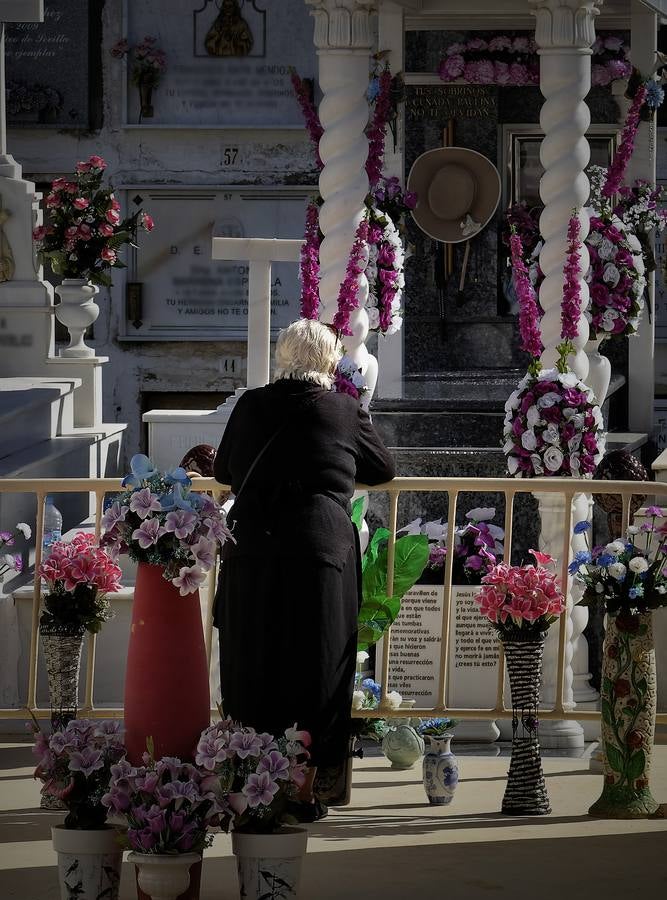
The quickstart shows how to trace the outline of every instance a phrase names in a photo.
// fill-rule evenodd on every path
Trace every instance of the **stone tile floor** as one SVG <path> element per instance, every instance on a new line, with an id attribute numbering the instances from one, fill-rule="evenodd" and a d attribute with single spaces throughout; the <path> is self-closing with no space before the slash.
<path id="1" fill-rule="evenodd" d="M 418 895 L 434 900 L 484 900 L 501 897 L 510 900 L 575 900 L 600 897 L 606 900 L 627 900 L 632 891 L 641 893 L 642 900 L 663 900 L 667 895 L 667 818 L 632 822 L 589 819 L 585 811 L 599 794 L 602 777 L 588 773 L 588 757 L 547 756 L 543 763 L 553 810 L 550 816 L 535 818 L 508 818 L 499 813 L 508 758 L 461 752 L 460 761 L 461 784 L 451 807 L 431 808 L 425 802 L 419 769 L 392 771 L 383 757 L 369 756 L 356 762 L 351 806 L 331 811 L 328 818 L 310 826 L 309 850 L 305 862 L 300 900 L 409 900 Z M 5 738 L 0 743 L 0 900 L 58 900 L 55 861 L 50 841 L 50 826 L 62 820 L 59 815 L 40 811 L 38 785 L 32 778 L 32 758 L 26 740 Z M 229 836 L 218 835 L 206 855 L 201 900 L 235 900 L 238 896 Z M 667 804 L 667 746 L 656 747 L 652 784 L 656 798 Z M 132 866 L 124 865 L 120 900 L 135 898 Z"/>

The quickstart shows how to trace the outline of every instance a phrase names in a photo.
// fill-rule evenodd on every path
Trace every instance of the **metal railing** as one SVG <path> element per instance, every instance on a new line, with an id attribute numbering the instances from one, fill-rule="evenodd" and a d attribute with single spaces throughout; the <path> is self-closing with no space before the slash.
<path id="1" fill-rule="evenodd" d="M 505 706 L 505 667 L 501 644 L 498 657 L 496 701 L 494 708 L 449 708 L 446 703 L 450 652 L 450 633 L 452 625 L 451 588 L 454 558 L 453 550 L 458 497 L 463 493 L 501 494 L 505 499 L 504 527 L 505 531 L 504 560 L 511 560 L 514 500 L 517 495 L 558 494 L 562 495 L 562 551 L 560 559 L 562 585 L 568 585 L 568 565 L 571 557 L 572 501 L 579 494 L 612 494 L 622 497 L 621 535 L 625 533 L 629 523 L 631 496 L 653 494 L 659 504 L 661 496 L 667 498 L 667 483 L 608 481 L 587 481 L 565 478 L 530 479 L 398 477 L 391 482 L 371 487 L 360 485 L 360 489 L 375 493 L 387 493 L 389 500 L 389 533 L 387 569 L 387 596 L 393 593 L 395 547 L 399 498 L 406 493 L 441 493 L 447 496 L 448 506 L 447 550 L 443 581 L 445 587 L 441 631 L 441 651 L 436 705 L 430 708 L 412 707 L 409 715 L 425 717 L 449 715 L 457 718 L 494 719 L 512 717 L 512 711 Z M 47 495 L 84 493 L 95 497 L 95 533 L 99 536 L 105 495 L 119 492 L 121 485 L 119 479 L 0 479 L 0 494 L 34 494 L 37 502 L 35 537 L 35 571 L 40 567 L 43 532 L 45 499 Z M 47 717 L 51 711 L 37 706 L 38 641 L 41 594 L 40 580 L 35 578 L 33 586 L 27 696 L 23 707 L 0 709 L 0 719 L 22 719 L 29 708 L 37 717 Z M 541 719 L 599 720 L 600 711 L 573 708 L 565 699 L 565 662 L 568 610 L 560 616 L 558 627 L 556 698 L 553 708 L 540 710 Z M 88 635 L 84 699 L 78 713 L 93 718 L 118 718 L 123 716 L 123 707 L 95 708 L 94 696 L 96 635 Z M 213 628 L 212 615 L 216 579 L 211 577 L 208 581 L 205 629 L 205 646 L 210 669 Z M 393 718 L 406 716 L 406 709 L 391 710 L 382 698 L 379 708 L 354 712 L 355 717 Z M 391 628 L 383 638 L 381 685 L 389 685 L 391 678 Z M 192 488 L 198 491 L 212 491 L 216 496 L 230 489 L 211 478 L 198 478 Z M 656 723 L 667 724 L 667 713 L 658 713 Z"/>

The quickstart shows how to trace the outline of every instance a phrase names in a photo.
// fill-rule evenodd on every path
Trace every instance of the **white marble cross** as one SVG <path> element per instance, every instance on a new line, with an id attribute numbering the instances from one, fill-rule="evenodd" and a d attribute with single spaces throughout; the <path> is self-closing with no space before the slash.
<path id="1" fill-rule="evenodd" d="M 42 22 L 44 18 L 44 0 L 0 0 L 0 167 L 7 164 L 14 165 L 14 161 L 7 157 L 6 130 L 5 64 L 5 23 L 18 22 Z"/>

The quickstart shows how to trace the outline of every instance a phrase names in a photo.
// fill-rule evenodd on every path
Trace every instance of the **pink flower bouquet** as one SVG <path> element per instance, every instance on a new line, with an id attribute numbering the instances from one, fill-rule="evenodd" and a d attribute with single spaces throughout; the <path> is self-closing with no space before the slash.
<path id="1" fill-rule="evenodd" d="M 602 414 L 591 390 L 571 372 L 561 373 L 556 368 L 527 373 L 505 403 L 504 447 L 509 474 L 516 477 L 565 476 L 590 478 L 603 456 L 605 447 Z"/>
<path id="2" fill-rule="evenodd" d="M 146 455 L 138 454 L 131 459 L 131 471 L 122 482 L 126 490 L 116 497 L 103 516 L 102 523 L 104 531 L 102 543 L 115 556 L 126 551 L 134 561 L 164 566 L 164 577 L 175 585 L 183 597 L 197 590 L 215 564 L 218 547 L 232 537 L 226 525 L 225 516 L 219 504 L 207 494 L 191 491 L 192 482 L 182 467 L 161 474 Z"/>
<path id="3" fill-rule="evenodd" d="M 38 255 L 41 262 L 48 260 L 54 272 L 66 278 L 82 278 L 102 286 L 111 286 L 112 282 L 107 270 L 113 267 L 125 267 L 118 257 L 118 248 L 127 243 L 135 246 L 137 228 L 141 227 L 150 232 L 154 226 L 152 217 L 140 210 L 121 221 L 120 205 L 110 187 L 102 188 L 101 184 L 106 163 L 101 157 L 93 155 L 87 162 L 78 162 L 71 178 L 55 178 L 44 202 L 48 215 L 47 224 L 34 228 L 33 237 L 38 245 Z"/>
<path id="4" fill-rule="evenodd" d="M 304 784 L 306 764 L 309 755 L 307 748 L 311 742 L 309 732 L 289 727 L 281 738 L 267 733 L 260 733 L 225 718 L 203 731 L 197 747 L 195 762 L 204 771 L 211 774 L 212 779 L 206 779 L 207 786 L 214 781 L 219 803 L 226 804 L 226 816 L 222 816 L 221 825 L 227 829 L 231 826 L 237 831 L 260 832 L 276 831 L 282 824 L 294 821 L 289 812 L 291 802 L 295 801 L 300 787 Z"/>
<path id="5" fill-rule="evenodd" d="M 565 609 L 565 600 L 556 575 L 546 568 L 554 562 L 552 558 L 536 551 L 530 551 L 536 558 L 537 565 L 512 566 L 505 563 L 499 563 L 482 578 L 483 586 L 478 595 L 474 598 L 482 614 L 505 640 L 530 640 L 545 632 Z"/>
<path id="6" fill-rule="evenodd" d="M 55 731 L 48 737 L 35 725 L 35 744 L 32 750 L 38 761 L 34 776 L 43 782 L 42 793 L 57 797 L 69 809 L 64 823 L 66 828 L 77 829 L 101 829 L 108 813 L 102 801 L 108 789 L 112 771 L 125 752 L 120 720 L 99 720 L 73 719 L 64 729 Z"/>
<path id="7" fill-rule="evenodd" d="M 98 546 L 94 535 L 79 531 L 71 542 L 59 541 L 51 545 L 49 554 L 43 561 L 39 570 L 40 577 L 45 580 L 47 588 L 40 620 L 40 628 L 56 628 L 65 633 L 82 633 L 84 629 L 96 634 L 111 615 L 109 602 L 106 595 L 120 589 L 121 570 L 105 550 Z"/>
<path id="8" fill-rule="evenodd" d="M 212 788 L 216 786 L 216 779 L 208 777 L 201 769 L 177 758 L 167 757 L 155 761 L 149 753 L 144 753 L 144 766 L 132 767 L 125 757 L 111 768 L 111 780 L 102 802 L 110 811 L 125 818 L 129 826 L 126 839 L 129 848 L 139 853 L 156 854 L 171 854 L 201 852 L 210 842 L 208 827 L 217 825 L 226 808 L 220 804 Z"/>

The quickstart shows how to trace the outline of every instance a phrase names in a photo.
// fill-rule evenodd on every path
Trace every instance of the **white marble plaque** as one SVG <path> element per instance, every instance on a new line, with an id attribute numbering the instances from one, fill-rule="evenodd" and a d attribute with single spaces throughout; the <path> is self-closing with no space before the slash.
<path id="1" fill-rule="evenodd" d="M 303 120 L 292 90 L 289 69 L 294 66 L 305 79 L 316 75 L 316 54 L 313 42 L 313 21 L 304 0 L 161 0 L 158 17 L 154 0 L 134 0 L 126 4 L 127 30 L 130 45 L 138 44 L 146 35 L 157 38 L 157 46 L 167 54 L 166 71 L 152 98 L 154 115 L 141 121 L 142 125 L 233 127 L 303 127 Z M 139 124 L 140 105 L 138 89 L 128 76 L 128 124 Z"/>
<path id="2" fill-rule="evenodd" d="M 127 207 L 130 212 L 137 200 L 155 219 L 153 232 L 138 234 L 139 245 L 128 279 L 142 284 L 142 313 L 139 325 L 126 322 L 126 335 L 138 338 L 165 340 L 247 340 L 247 328 L 249 263 L 244 260 L 232 262 L 211 259 L 211 241 L 213 236 L 301 239 L 303 235 L 306 201 L 314 189 L 306 187 L 278 187 L 259 189 L 127 189 Z M 272 265 L 272 334 L 298 318 L 300 291 L 297 262 L 283 262 Z"/>

